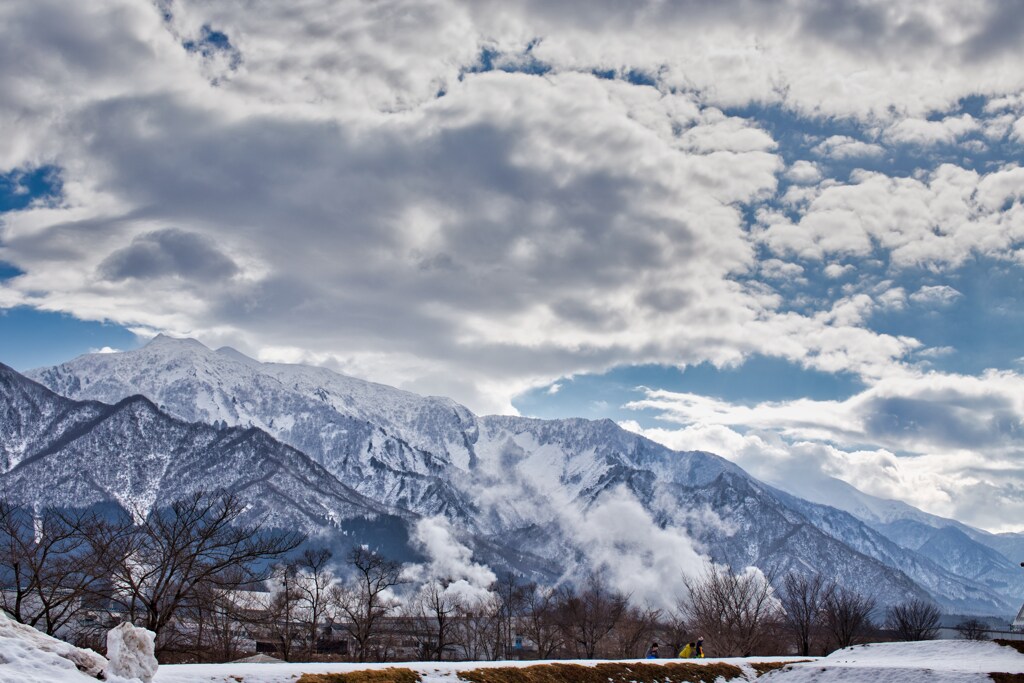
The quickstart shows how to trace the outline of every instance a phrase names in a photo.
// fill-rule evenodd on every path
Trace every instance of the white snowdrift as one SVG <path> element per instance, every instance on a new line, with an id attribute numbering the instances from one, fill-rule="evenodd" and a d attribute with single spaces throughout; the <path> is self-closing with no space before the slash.
<path id="1" fill-rule="evenodd" d="M 155 634 L 151 631 L 138 627 L 126 622 L 109 631 L 107 635 L 107 655 L 109 662 L 106 672 L 107 679 L 118 677 L 129 679 L 138 679 L 145 683 L 151 683 L 158 668 L 158 663 L 154 654 L 155 648 Z"/>
<path id="2" fill-rule="evenodd" d="M 95 681 L 107 664 L 106 659 L 90 650 L 78 648 L 44 634 L 33 628 L 16 622 L 0 610 L 0 683 L 54 683 Z"/>
<path id="3" fill-rule="evenodd" d="M 992 683 L 988 674 L 993 672 L 1024 673 L 1024 655 L 1011 648 L 992 643 L 955 640 L 942 640 L 908 643 L 883 643 L 858 646 L 841 650 L 813 662 L 794 665 L 788 670 L 775 672 L 758 680 L 767 683 L 830 683 L 834 681 L 850 683 Z"/>

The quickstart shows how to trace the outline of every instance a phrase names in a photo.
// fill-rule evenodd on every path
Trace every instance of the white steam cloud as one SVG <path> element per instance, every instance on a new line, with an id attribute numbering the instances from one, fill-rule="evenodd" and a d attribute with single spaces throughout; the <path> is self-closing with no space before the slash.
<path id="1" fill-rule="evenodd" d="M 699 576 L 709 565 L 709 558 L 702 554 L 685 530 L 674 526 L 660 527 L 631 492 L 623 488 L 618 488 L 606 494 L 586 511 L 574 506 L 565 509 L 561 521 L 568 533 L 573 534 L 586 561 L 583 565 L 603 573 L 613 588 L 629 595 L 634 604 L 672 610 L 685 594 L 684 578 Z"/>
<path id="2" fill-rule="evenodd" d="M 426 563 L 408 566 L 405 572 L 405 577 L 420 584 L 437 579 L 448 584 L 445 589 L 446 596 L 456 598 L 463 603 L 480 602 L 490 596 L 490 586 L 498 580 L 495 574 L 488 566 L 473 561 L 471 550 L 455 538 L 451 522 L 442 516 L 423 518 L 414 527 L 412 538 L 413 545 L 427 556 Z"/>

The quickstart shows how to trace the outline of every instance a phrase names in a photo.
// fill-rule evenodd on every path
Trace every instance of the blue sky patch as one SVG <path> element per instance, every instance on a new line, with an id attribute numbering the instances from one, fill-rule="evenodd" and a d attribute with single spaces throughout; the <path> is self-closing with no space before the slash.
<path id="1" fill-rule="evenodd" d="M 82 320 L 63 314 L 36 310 L 26 307 L 17 307 L 12 309 L 0 309 L 0 361 L 19 371 L 60 363 L 82 354 L 107 347 L 124 350 L 138 347 L 140 343 L 138 337 L 120 325 Z"/>
<path id="2" fill-rule="evenodd" d="M 219 53 L 225 54 L 229 59 L 229 68 L 234 70 L 241 64 L 242 56 L 240 52 L 231 42 L 228 36 L 223 32 L 212 28 L 208 25 L 203 25 L 198 40 L 187 40 L 182 43 L 183 47 L 190 52 L 195 52 L 207 58 L 213 57 Z"/>
<path id="3" fill-rule="evenodd" d="M 57 200 L 62 194 L 62 184 L 59 170 L 56 166 L 45 165 L 32 169 L 16 169 L 0 175 L 0 213 L 25 209 L 35 200 Z"/>
<path id="4" fill-rule="evenodd" d="M 517 396 L 512 403 L 523 415 L 545 418 L 561 418 L 573 416 L 637 420 L 644 428 L 661 424 L 651 416 L 632 410 L 622 409 L 623 404 L 644 397 L 640 386 L 682 393 L 693 393 L 739 404 L 750 405 L 762 402 L 810 398 L 820 400 L 844 400 L 865 388 L 858 378 L 849 374 L 831 374 L 804 368 L 783 359 L 757 355 L 750 357 L 741 366 L 721 368 L 705 363 L 680 369 L 676 367 L 652 364 L 617 368 L 600 375 L 582 375 L 556 382 L 560 389 L 551 394 L 551 386 L 535 389 Z"/>
<path id="5" fill-rule="evenodd" d="M 905 284 L 909 299 L 903 309 L 878 311 L 870 321 L 871 328 L 883 333 L 913 336 L 930 348 L 949 350 L 922 357 L 930 366 L 941 371 L 975 375 L 986 369 L 1020 370 L 1024 349 L 1020 344 L 1024 337 L 1024 274 L 1018 266 L 989 259 L 972 259 L 956 271 L 937 275 L 926 272 L 909 272 L 902 274 L 895 284 Z M 926 296 L 930 290 L 935 296 Z"/>

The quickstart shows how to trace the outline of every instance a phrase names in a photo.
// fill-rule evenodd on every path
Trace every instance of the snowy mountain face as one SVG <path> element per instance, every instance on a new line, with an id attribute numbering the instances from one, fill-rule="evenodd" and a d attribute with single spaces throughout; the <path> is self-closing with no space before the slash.
<path id="1" fill-rule="evenodd" d="M 1024 572 L 1020 571 L 1019 562 L 1007 558 L 1024 558 L 1024 534 L 993 534 L 919 510 L 901 501 L 887 500 L 868 495 L 837 479 L 833 479 L 815 493 L 815 500 L 824 500 L 865 523 L 892 543 L 913 552 L 917 557 L 890 563 L 902 568 L 923 586 L 934 586 L 939 577 L 933 575 L 935 566 L 957 577 L 972 579 L 986 589 L 1017 599 L 1024 593 Z M 921 562 L 921 557 L 932 562 L 933 566 Z M 867 551 L 870 556 L 879 557 L 877 553 Z"/>
<path id="2" fill-rule="evenodd" d="M 128 452 L 155 473 L 173 467 L 174 477 L 187 482 L 194 468 L 207 468 L 228 480 L 243 480 L 239 468 L 254 467 L 246 458 L 264 457 L 274 465 L 289 495 L 267 498 L 266 508 L 288 508 L 304 486 L 313 486 L 319 506 L 288 513 L 309 520 L 324 519 L 331 504 L 338 505 L 340 519 L 368 500 L 411 517 L 445 515 L 484 561 L 553 579 L 572 566 L 596 561 L 590 543 L 600 543 L 601 531 L 588 528 L 602 518 L 605 503 L 622 492 L 642 504 L 644 518 L 661 529 L 681 529 L 701 552 L 739 568 L 750 564 L 777 571 L 823 572 L 888 604 L 928 593 L 948 608 L 1003 613 L 1014 611 L 1016 596 L 993 581 L 935 560 L 940 550 L 894 542 L 880 527 L 900 517 L 880 501 L 849 496 L 869 519 L 791 496 L 753 479 L 734 464 L 710 453 L 677 453 L 618 427 L 612 421 L 546 420 L 496 416 L 480 417 L 446 398 L 424 397 L 312 367 L 260 363 L 229 349 L 214 351 L 194 341 L 158 337 L 145 347 L 131 352 L 84 356 L 62 365 L 34 371 L 28 375 L 67 398 L 115 404 L 124 415 L 107 423 L 91 450 L 61 448 L 59 460 L 86 458 L 87 467 L 110 468 Z M 52 473 L 26 459 L 25 436 L 48 432 L 36 423 L 87 418 L 61 417 L 69 410 L 100 410 L 92 403 L 36 408 L 29 398 L 20 406 L 1 455 L 17 467 L 3 477 L 30 487 Z M 168 478 L 140 473 L 110 495 L 144 502 L 167 494 L 158 483 Z M 167 414 L 176 425 L 150 444 L 131 440 L 134 426 L 146 410 Z M 227 445 L 247 440 L 289 448 L 289 456 L 257 456 L 255 445 L 242 447 L 244 458 Z M 166 444 L 179 444 L 182 452 L 196 453 L 205 448 L 210 459 L 169 456 Z M 97 494 L 87 487 L 60 489 L 68 501 Z M 119 403 L 138 393 L 152 401 L 148 409 L 136 400 Z M 324 501 L 346 499 L 354 508 Z M 262 472 L 270 465 L 260 464 L 248 472 Z"/>
<path id="3" fill-rule="evenodd" d="M 77 402 L 60 397 L 4 366 L 0 366 L 0 412 L 5 418 L 5 442 L 11 427 L 41 415 L 47 430 L 18 428 L 17 456 L 0 476 L 0 493 L 11 502 L 46 506 L 89 505 L 113 500 L 129 511 L 140 515 L 197 491 L 227 490 L 238 493 L 248 505 L 247 518 L 279 526 L 314 532 L 348 518 L 361 517 L 371 518 L 392 513 L 389 508 L 364 497 L 336 480 L 301 452 L 280 443 L 259 430 L 248 428 L 218 428 L 171 418 L 142 396 L 132 396 L 112 405 Z"/>
<path id="4" fill-rule="evenodd" d="M 213 351 L 192 340 L 176 340 L 160 336 L 139 351 L 84 356 L 70 363 L 28 374 L 65 397 L 114 403 L 137 393 L 146 396 L 167 413 L 185 421 L 257 428 L 310 456 L 342 481 L 349 482 L 362 494 L 376 500 L 385 500 L 420 515 L 447 514 L 469 523 L 473 516 L 458 492 L 452 490 L 445 471 L 455 462 L 468 466 L 475 426 L 471 412 L 447 399 L 424 398 L 395 389 L 308 367 L 258 363 L 229 348 Z"/>

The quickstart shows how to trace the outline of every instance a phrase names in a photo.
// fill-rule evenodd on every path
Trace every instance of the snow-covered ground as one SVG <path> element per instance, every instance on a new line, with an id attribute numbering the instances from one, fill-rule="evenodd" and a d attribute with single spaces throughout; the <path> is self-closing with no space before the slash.
<path id="1" fill-rule="evenodd" d="M 946 683 L 991 682 L 990 672 L 1024 673 L 1024 656 L 1013 649 L 988 642 L 946 641 L 931 641 L 914 643 L 889 643 L 860 646 L 839 651 L 825 658 L 814 658 L 762 677 L 763 683 L 791 683 L 840 681 L 854 683 Z M 528 661 L 524 662 L 465 662 L 378 664 L 266 664 L 173 665 L 161 667 L 153 683 L 235 683 L 240 676 L 246 683 L 293 683 L 298 674 L 336 672 L 397 666 L 410 668 L 420 673 L 425 683 L 458 683 L 457 671 L 482 667 L 538 665 L 545 662 Z M 751 659 L 710 659 L 685 661 L 706 663 L 723 662 L 740 666 L 754 679 L 754 672 L 746 665 L 751 661 L 778 662 L 794 662 L 801 658 L 784 657 Z M 592 665 L 597 662 L 587 660 L 560 662 Z M 662 663 L 682 660 L 663 659 Z"/>
<path id="2" fill-rule="evenodd" d="M 932 641 L 928 642 L 871 644 L 839 651 L 827 657 L 792 664 L 784 669 L 770 673 L 760 679 L 766 683 L 792 683 L 841 681 L 847 683 L 961 683 L 990 681 L 989 672 L 1024 673 L 1024 653 L 989 642 Z M 457 671 L 484 667 L 533 666 L 544 662 L 428 662 L 389 664 L 238 663 L 220 664 L 164 665 L 156 672 L 155 683 L 292 683 L 303 673 L 341 672 L 398 666 L 419 672 L 424 683 L 458 683 Z M 96 671 L 107 662 L 93 652 L 79 650 L 12 621 L 0 612 L 0 683 L 87 683 L 98 679 L 77 669 L 76 665 Z M 757 658 L 752 660 L 736 659 L 686 660 L 697 663 L 725 662 L 739 666 L 752 681 L 756 673 L 748 666 L 751 661 L 793 662 L 796 658 Z M 572 663 L 594 665 L 595 661 L 577 661 Z M 681 660 L 663 659 L 656 662 L 665 663 Z"/>
<path id="3" fill-rule="evenodd" d="M 794 665 L 786 670 L 774 672 L 760 680 L 766 683 L 828 683 L 834 681 L 846 683 L 946 683 L 991 682 L 989 672 L 1024 673 L 1024 655 L 1011 648 L 990 642 L 956 641 L 926 641 L 909 643 L 882 643 L 865 645 L 844 649 L 812 662 Z"/>
<path id="4" fill-rule="evenodd" d="M 161 667 L 153 683 L 236 683 L 239 676 L 247 683 L 293 683 L 299 673 L 336 673 L 361 670 L 397 667 L 411 669 L 419 673 L 424 683 L 466 683 L 456 676 L 459 671 L 490 667 L 521 667 L 553 663 L 544 661 L 489 661 L 485 662 L 408 662 L 377 664 L 306 664 L 298 663 L 276 664 L 258 664 L 172 665 Z M 591 666 L 608 660 L 557 660 L 557 663 Z M 703 662 L 728 662 L 742 667 L 746 660 L 739 659 L 707 659 Z M 758 658 L 758 661 L 794 661 L 794 658 Z M 702 660 L 684 660 L 662 659 L 662 663 L 683 661 L 698 662 Z M 651 663 L 653 660 L 624 660 Z"/>

